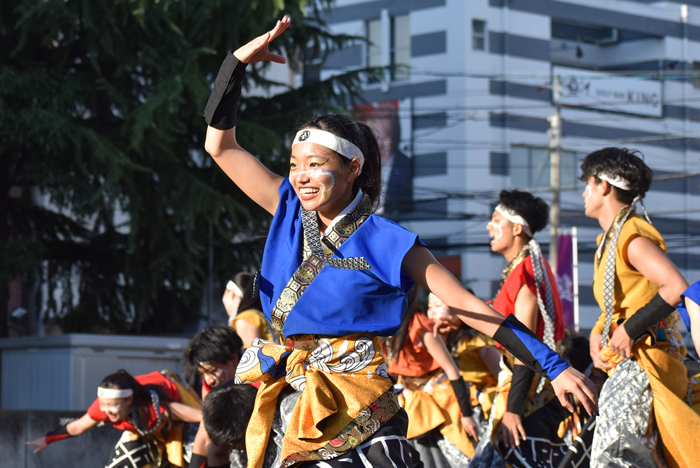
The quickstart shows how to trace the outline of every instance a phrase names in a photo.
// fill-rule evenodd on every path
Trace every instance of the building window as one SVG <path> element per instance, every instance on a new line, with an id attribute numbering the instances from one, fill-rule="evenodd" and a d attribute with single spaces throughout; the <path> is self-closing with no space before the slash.
<path id="1" fill-rule="evenodd" d="M 472 50 L 479 51 L 486 51 L 486 21 L 474 19 L 472 21 Z"/>
<path id="2" fill-rule="evenodd" d="M 409 79 L 408 68 L 410 66 L 411 50 L 410 24 L 408 15 L 399 15 L 391 18 L 391 60 L 390 64 L 392 67 L 391 77 L 393 81 L 405 81 Z"/>
<path id="3" fill-rule="evenodd" d="M 694 88 L 700 88 L 700 62 L 694 61 L 693 60 L 692 67 L 692 83 Z"/>
<path id="4" fill-rule="evenodd" d="M 391 71 L 387 79 L 394 81 L 405 81 L 409 79 L 408 68 L 410 66 L 411 52 L 410 20 L 409 15 L 401 15 L 390 17 L 386 15 L 381 18 L 368 21 L 366 26 L 367 30 L 367 67 L 390 67 Z M 375 75 L 369 78 L 369 82 L 379 82 Z"/>
<path id="5" fill-rule="evenodd" d="M 521 189 L 541 189 L 550 187 L 550 148 L 536 148 L 524 146 L 512 146 L 509 158 L 509 170 L 512 185 Z M 562 150 L 560 156 L 561 165 L 560 182 L 561 190 L 572 190 L 577 188 L 578 154 L 574 152 Z"/>

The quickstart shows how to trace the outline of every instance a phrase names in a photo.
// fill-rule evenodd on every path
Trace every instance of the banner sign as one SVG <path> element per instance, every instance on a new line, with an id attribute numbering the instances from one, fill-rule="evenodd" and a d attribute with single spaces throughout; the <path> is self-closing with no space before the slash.
<path id="1" fill-rule="evenodd" d="M 553 82 L 558 74 L 561 78 L 562 92 L 562 105 L 571 106 L 654 117 L 663 117 L 662 85 L 660 81 L 613 75 L 606 73 L 555 66 L 553 72 Z"/>
<path id="2" fill-rule="evenodd" d="M 556 273 L 557 285 L 562 302 L 563 310 L 564 326 L 570 328 L 574 328 L 574 307 L 573 270 L 573 260 L 572 235 L 560 235 L 557 244 L 557 264 Z"/>

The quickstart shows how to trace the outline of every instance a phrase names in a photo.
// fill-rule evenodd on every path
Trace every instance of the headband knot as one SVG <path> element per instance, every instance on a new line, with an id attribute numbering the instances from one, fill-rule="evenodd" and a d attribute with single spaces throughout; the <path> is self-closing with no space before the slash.
<path id="1" fill-rule="evenodd" d="M 596 176 L 600 179 L 607 181 L 609 184 L 626 191 L 630 190 L 630 183 L 625 179 L 619 176 L 615 176 L 603 173 Z"/>

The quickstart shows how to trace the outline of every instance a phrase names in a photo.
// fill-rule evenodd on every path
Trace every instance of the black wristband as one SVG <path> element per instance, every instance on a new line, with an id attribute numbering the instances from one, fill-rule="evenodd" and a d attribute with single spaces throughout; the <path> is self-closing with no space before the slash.
<path id="1" fill-rule="evenodd" d="M 226 463 L 226 464 L 215 466 L 211 466 L 213 465 L 206 464 L 206 468 L 228 468 L 230 465 L 230 463 Z"/>
<path id="2" fill-rule="evenodd" d="M 651 300 L 651 301 L 641 308 L 633 315 L 626 320 L 623 325 L 629 337 L 634 340 L 640 336 L 646 330 L 650 327 L 655 325 L 661 320 L 665 318 L 676 309 L 670 305 L 657 293 Z"/>
<path id="3" fill-rule="evenodd" d="M 473 412 L 471 405 L 471 398 L 468 386 L 466 384 L 461 376 L 455 380 L 450 380 L 450 383 L 456 396 L 461 412 L 464 417 L 472 416 Z"/>
<path id="4" fill-rule="evenodd" d="M 517 364 L 513 366 L 511 385 L 508 396 L 507 407 L 507 411 L 522 417 L 532 383 L 537 374 L 531 369 L 525 366 Z"/>
<path id="5" fill-rule="evenodd" d="M 202 468 L 206 467 L 206 463 L 207 457 L 203 455 L 192 453 L 190 462 L 188 466 L 188 468 Z"/>
<path id="6" fill-rule="evenodd" d="M 212 127 L 222 130 L 226 130 L 235 127 L 237 122 L 237 112 L 240 99 L 243 79 L 247 65 L 236 59 L 232 53 L 228 53 L 226 58 L 222 64 L 215 81 L 213 90 L 207 104 L 203 115 L 207 124 Z"/>

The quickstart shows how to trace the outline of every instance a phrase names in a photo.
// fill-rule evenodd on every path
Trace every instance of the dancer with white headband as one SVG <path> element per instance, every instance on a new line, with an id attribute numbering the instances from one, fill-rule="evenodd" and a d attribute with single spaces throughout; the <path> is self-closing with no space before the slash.
<path id="1" fill-rule="evenodd" d="M 173 466 L 184 467 L 191 458 L 187 448 L 193 440 L 183 440 L 184 423 L 199 423 L 201 419 L 201 407 L 199 399 L 192 389 L 171 371 L 155 372 L 134 377 L 124 370 L 119 371 L 104 378 L 97 389 L 97 398 L 83 416 L 27 444 L 36 447 L 34 453 L 40 452 L 54 442 L 80 435 L 102 423 L 110 422 L 114 428 L 124 431 L 107 463 L 105 468 L 150 468 L 162 466 Z"/>
<path id="2" fill-rule="evenodd" d="M 262 306 L 259 296 L 254 289 L 255 281 L 255 274 L 247 272 L 240 272 L 228 281 L 222 299 L 226 311 L 229 317 L 228 323 L 236 332 L 242 341 L 244 348 L 249 348 L 256 339 L 260 339 L 279 343 L 279 338 L 272 328 L 262 312 Z"/>
<path id="3" fill-rule="evenodd" d="M 376 137 L 368 126 L 341 115 L 324 115 L 304 123 L 294 132 L 288 178 L 275 175 L 237 143 L 236 115 L 247 64 L 265 61 L 285 63 L 284 57 L 269 52 L 269 44 L 291 24 L 285 17 L 273 29 L 226 56 L 203 116 L 208 124 L 205 148 L 219 166 L 243 192 L 273 216 L 265 248 L 259 282 L 263 311 L 274 329 L 285 336 L 282 346 L 257 340 L 245 353 L 237 369 L 237 382 L 262 381 L 245 441 L 249 467 L 262 467 L 276 406 L 283 391 L 290 387 L 303 392 L 292 410 L 282 449 L 282 468 L 305 462 L 331 467 L 358 465 L 407 467 L 415 465 L 406 437 L 407 417 L 400 407 L 381 352 L 382 337 L 395 334 L 406 308 L 406 295 L 415 282 L 436 293 L 463 321 L 506 345 L 541 374 L 552 377 L 561 401 L 570 408 L 566 393 L 573 393 L 592 411 L 596 410 L 594 386 L 533 336 L 515 319 L 505 319 L 471 294 L 437 261 L 416 235 L 373 213 L 381 188 L 380 150 Z"/>
<path id="4" fill-rule="evenodd" d="M 549 264 L 543 256 L 534 234 L 547 226 L 550 208 L 542 199 L 527 192 L 515 190 L 503 191 L 486 229 L 491 237 L 491 250 L 504 256 L 508 263 L 501 276 L 498 290 L 491 304 L 493 308 L 505 316 L 515 316 L 555 352 L 557 344 L 564 336 L 563 310 L 555 278 Z M 567 417 L 567 413 L 555 397 L 553 387 L 543 378 L 539 377 L 520 360 L 506 351 L 502 365 L 497 396 L 490 414 L 488 433 L 477 450 L 483 458 L 489 450 L 498 449 L 511 467 L 518 468 L 530 466 L 557 467 L 566 449 L 565 443 L 558 433 L 560 423 Z"/>
<path id="5" fill-rule="evenodd" d="M 636 205 L 645 195 L 652 183 L 653 173 L 636 152 L 623 148 L 605 148 L 587 155 L 581 166 L 581 180 L 588 183 L 583 193 L 586 216 L 597 220 L 604 232 L 597 237 L 598 247 L 595 255 L 593 292 L 602 312 L 590 334 L 590 352 L 595 366 L 607 372 L 609 376 L 602 388 L 600 398 L 600 414 L 597 418 L 591 453 L 591 466 L 633 466 L 637 467 L 694 466 L 700 458 L 700 446 L 695 438 L 687 435 L 700 433 L 700 416 L 687 404 L 688 394 L 692 395 L 682 360 L 686 352 L 680 332 L 680 318 L 675 308 L 688 284 L 666 254 L 666 243 L 656 228 L 635 212 Z"/>

